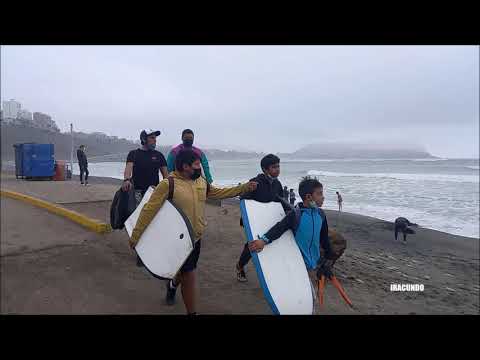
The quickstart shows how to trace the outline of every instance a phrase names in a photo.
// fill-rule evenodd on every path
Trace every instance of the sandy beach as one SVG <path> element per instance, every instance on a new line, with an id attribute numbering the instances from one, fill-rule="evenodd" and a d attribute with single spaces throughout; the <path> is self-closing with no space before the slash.
<path id="1" fill-rule="evenodd" d="M 145 269 L 137 267 L 134 255 L 128 246 L 128 237 L 124 230 L 101 235 L 90 232 L 66 219 L 27 204 L 1 196 L 1 314 L 185 314 L 180 295 L 175 306 L 165 306 L 165 283 L 151 276 Z M 336 264 L 335 272 L 354 304 L 354 309 L 348 309 L 332 285 L 327 286 L 325 298 L 326 304 L 319 314 L 479 314 L 479 239 L 462 237 L 420 227 L 416 235 L 407 237 L 407 244 L 394 240 L 393 223 L 369 217 L 333 211 L 326 211 L 330 227 L 339 230 L 348 240 L 347 250 Z M 234 267 L 243 246 L 244 238 L 239 223 L 240 212 L 237 201 L 224 201 L 221 206 L 208 204 L 206 208 L 207 228 L 203 238 L 198 270 L 198 313 L 203 314 L 271 314 L 257 279 L 253 265 L 247 268 L 248 283 L 237 283 Z M 90 187 L 81 187 L 77 181 L 57 182 L 16 180 L 12 172 L 3 171 L 0 187 L 39 197 L 108 223 L 110 202 L 121 181 L 115 179 L 90 177 Z M 390 284 L 424 284 L 424 292 L 390 292 Z M 403 214 L 391 214 L 393 218 Z"/>

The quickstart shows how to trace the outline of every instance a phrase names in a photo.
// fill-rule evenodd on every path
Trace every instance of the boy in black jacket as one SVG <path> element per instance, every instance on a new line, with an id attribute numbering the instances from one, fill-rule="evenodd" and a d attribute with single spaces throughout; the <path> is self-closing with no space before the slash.
<path id="1" fill-rule="evenodd" d="M 254 178 L 250 180 L 258 183 L 256 190 L 240 197 L 240 199 L 247 199 L 265 203 L 274 201 L 275 202 L 281 202 L 286 213 L 290 208 L 282 202 L 283 198 L 283 187 L 279 180 L 277 179 L 280 173 L 280 160 L 275 154 L 267 154 L 261 161 L 261 166 L 263 173 L 259 174 Z M 244 268 L 251 258 L 251 254 L 247 243 L 244 247 L 243 251 L 236 266 L 237 276 L 237 280 L 240 282 L 246 282 L 247 280 Z M 241 218 L 240 220 L 240 226 L 244 226 Z"/>

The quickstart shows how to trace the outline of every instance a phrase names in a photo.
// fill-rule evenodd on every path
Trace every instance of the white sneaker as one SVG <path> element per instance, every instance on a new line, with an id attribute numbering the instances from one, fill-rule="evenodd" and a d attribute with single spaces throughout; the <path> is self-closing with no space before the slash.
<path id="1" fill-rule="evenodd" d="M 240 270 L 237 263 L 236 268 L 237 276 L 237 280 L 240 282 L 247 282 L 248 280 L 245 273 L 244 269 Z"/>

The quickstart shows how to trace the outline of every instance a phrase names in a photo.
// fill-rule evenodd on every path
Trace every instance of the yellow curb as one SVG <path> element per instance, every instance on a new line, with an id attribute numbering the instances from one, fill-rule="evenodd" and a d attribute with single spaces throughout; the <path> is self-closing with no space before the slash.
<path id="1" fill-rule="evenodd" d="M 76 223 L 77 223 L 97 233 L 103 234 L 112 231 L 111 227 L 110 225 L 88 217 L 84 215 L 74 211 L 70 210 L 49 202 L 39 199 L 23 194 L 8 190 L 0 190 L 0 195 L 20 200 L 38 207 L 43 208 L 51 212 L 69 219 Z"/>

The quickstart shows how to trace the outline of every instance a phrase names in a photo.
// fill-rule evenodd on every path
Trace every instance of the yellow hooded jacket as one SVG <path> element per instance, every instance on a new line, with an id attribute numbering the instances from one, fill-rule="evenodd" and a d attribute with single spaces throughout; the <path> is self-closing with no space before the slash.
<path id="1" fill-rule="evenodd" d="M 201 238 L 205 227 L 204 210 L 207 197 L 207 185 L 206 180 L 202 177 L 195 180 L 186 179 L 175 171 L 171 173 L 174 181 L 174 192 L 172 202 L 183 211 L 191 223 L 194 233 L 195 241 Z M 156 187 L 149 200 L 144 206 L 140 214 L 129 242 L 131 247 L 135 246 L 148 225 L 152 220 L 167 199 L 169 191 L 169 184 L 168 179 L 163 179 Z M 210 190 L 208 194 L 208 198 L 217 200 L 231 198 L 249 192 L 248 182 L 231 188 L 220 188 L 210 185 Z"/>

